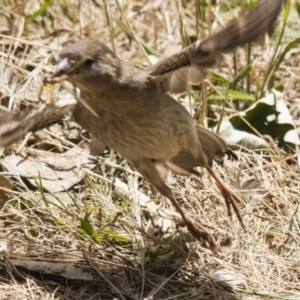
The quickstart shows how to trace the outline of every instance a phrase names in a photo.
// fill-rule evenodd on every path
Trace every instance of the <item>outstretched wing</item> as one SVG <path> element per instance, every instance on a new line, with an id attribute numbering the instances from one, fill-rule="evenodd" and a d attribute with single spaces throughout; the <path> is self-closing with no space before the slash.
<path id="1" fill-rule="evenodd" d="M 32 131 L 36 131 L 63 120 L 74 110 L 74 104 L 69 106 L 63 107 L 47 108 L 41 111 L 26 110 L 22 112 L 18 112 L 12 111 L 13 112 L 0 111 L 0 147 L 4 147 L 9 145 L 17 141 L 27 133 Z"/>
<path id="2" fill-rule="evenodd" d="M 237 47 L 252 41 L 266 32 L 272 25 L 275 21 L 285 1 L 286 0 L 264 0 L 250 11 L 228 25 L 223 29 L 202 40 L 198 40 L 178 53 L 161 61 L 149 68 L 149 74 L 155 78 L 152 79 L 158 83 L 166 92 L 179 93 L 184 92 L 189 84 L 198 84 L 207 76 L 207 68 L 215 66 L 222 56 L 222 53 L 233 51 Z"/>

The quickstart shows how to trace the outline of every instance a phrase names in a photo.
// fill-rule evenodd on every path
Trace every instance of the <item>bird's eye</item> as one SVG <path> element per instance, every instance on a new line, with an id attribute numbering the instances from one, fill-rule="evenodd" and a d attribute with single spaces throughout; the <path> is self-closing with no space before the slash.
<path id="1" fill-rule="evenodd" d="M 84 64 L 86 68 L 87 67 L 90 68 L 90 66 L 91 68 L 94 62 L 94 60 L 89 58 L 90 59 L 86 59 Z"/>

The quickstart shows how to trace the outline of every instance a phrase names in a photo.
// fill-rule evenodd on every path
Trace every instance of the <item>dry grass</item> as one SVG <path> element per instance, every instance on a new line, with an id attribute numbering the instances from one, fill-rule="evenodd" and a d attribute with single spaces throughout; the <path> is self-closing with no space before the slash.
<path id="1" fill-rule="evenodd" d="M 173 218 L 177 217 L 168 201 L 156 203 L 148 200 L 149 186 L 117 156 L 111 153 L 101 160 L 95 170 L 89 171 L 86 178 L 67 192 L 57 194 L 58 201 L 49 195 L 29 186 L 27 181 L 16 174 L 2 173 L 15 184 L 10 199 L 2 209 L 0 217 L 1 256 L 0 299 L 251 299 L 270 298 L 287 299 L 282 294 L 300 297 L 300 221 L 299 214 L 300 168 L 294 157 L 275 149 L 271 154 L 242 151 L 238 151 L 239 161 L 225 160 L 223 166 L 213 166 L 231 187 L 244 197 L 246 203 L 240 208 L 248 231 L 244 233 L 236 219 L 232 221 L 228 218 L 223 200 L 215 184 L 205 172 L 201 178 L 170 178 L 174 193 L 187 212 L 207 226 L 221 246 L 221 251 L 215 255 L 192 238 L 185 228 L 174 228 Z M 67 44 L 85 36 L 95 37 L 114 47 L 120 57 L 140 66 L 147 65 L 148 60 L 136 41 L 137 37 L 159 53 L 167 55 L 181 44 L 178 16 L 182 17 L 186 33 L 191 36 L 196 34 L 195 8 L 194 1 L 183 1 L 184 5 L 178 10 L 175 1 L 132 1 L 117 5 L 117 1 L 108 1 L 107 8 L 102 1 L 88 1 L 67 0 L 67 6 L 63 5 L 64 1 L 56 1 L 31 22 L 29 16 L 36 12 L 43 2 L 34 0 L 24 1 L 3 1 L 0 5 L 0 89 L 1 105 L 12 109 L 25 105 L 38 106 L 40 101 L 52 102 L 53 90 L 41 88 L 43 76 L 53 69 L 50 63 L 53 54 Z M 282 65 L 277 79 L 286 87 L 285 95 L 296 118 L 299 114 L 300 88 L 299 49 L 297 47 Z M 32 136 L 21 148 L 21 153 L 34 156 L 33 147 L 49 151 L 61 151 L 71 146 L 62 137 L 77 143 L 81 140 L 81 132 L 76 129 L 73 137 L 69 130 L 59 128 L 58 137 L 52 137 L 51 142 L 41 140 L 44 136 Z M 251 89 L 254 93 L 266 68 L 266 63 L 275 47 L 271 40 L 263 45 L 263 59 L 256 57 L 251 78 Z M 239 281 L 235 284 L 213 280 L 211 274 L 220 269 L 226 274 L 235 273 Z M 227 13 L 222 13 L 213 6 L 214 16 L 223 24 L 238 11 L 232 9 Z M 223 68 L 222 73 L 230 80 L 234 75 L 232 69 Z M 245 51 L 240 49 L 238 63 L 245 64 Z M 54 95 L 61 97 L 66 94 L 56 86 Z M 129 185 L 116 192 L 113 187 L 120 187 L 120 180 Z M 204 24 L 199 34 L 203 31 L 207 34 L 209 28 Z M 214 103 L 213 108 L 217 115 L 221 110 Z M 262 46 L 257 46 L 256 53 L 262 53 Z M 78 269 L 71 270 L 72 265 Z"/>

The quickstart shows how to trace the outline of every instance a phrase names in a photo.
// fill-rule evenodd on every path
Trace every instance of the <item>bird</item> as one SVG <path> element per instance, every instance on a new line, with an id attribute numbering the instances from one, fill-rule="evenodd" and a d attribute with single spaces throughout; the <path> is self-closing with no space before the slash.
<path id="1" fill-rule="evenodd" d="M 63 109 L 57 108 L 38 112 L 35 118 L 33 113 L 26 112 L 21 116 L 11 115 L 15 125 L 10 127 L 15 136 L 9 134 L 8 115 L 4 123 L 0 113 L 0 146 L 6 146 L 27 132 L 42 128 L 63 119 L 66 114 L 70 114 L 71 118 L 90 133 L 95 144 L 102 145 L 95 151 L 100 153 L 103 144 L 119 153 L 162 195 L 170 200 L 188 229 L 196 239 L 206 241 L 214 252 L 218 247 L 216 241 L 201 223 L 187 215 L 178 203 L 171 190 L 165 182 L 169 171 L 184 176 L 199 175 L 198 167 L 204 167 L 215 181 L 224 198 L 230 217 L 232 206 L 241 225 L 245 228 L 237 204 L 241 199 L 223 183 L 211 166 L 215 157 L 223 157 L 228 151 L 228 146 L 218 135 L 197 124 L 185 108 L 169 94 L 174 93 L 183 93 L 190 84 L 199 84 L 207 76 L 207 69 L 217 66 L 222 61 L 223 53 L 231 52 L 237 47 L 252 41 L 266 32 L 276 20 L 285 0 L 264 0 L 247 13 L 215 33 L 188 46 L 178 53 L 162 60 L 147 69 L 141 69 L 120 59 L 101 41 L 91 38 L 85 38 L 65 47 L 58 55 L 58 63 L 50 81 L 67 81 L 80 90 L 80 96 L 76 104 Z M 18 130 L 18 124 L 32 123 Z"/>

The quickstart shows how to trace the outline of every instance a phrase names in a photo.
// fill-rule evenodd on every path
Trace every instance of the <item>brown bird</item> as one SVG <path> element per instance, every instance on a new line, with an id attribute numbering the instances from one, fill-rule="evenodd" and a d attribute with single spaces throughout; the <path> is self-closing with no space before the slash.
<path id="1" fill-rule="evenodd" d="M 196 125 L 189 113 L 175 100 L 166 93 L 168 92 L 177 93 L 185 91 L 188 84 L 198 84 L 206 77 L 207 68 L 215 66 L 222 57 L 221 53 L 231 51 L 237 47 L 253 40 L 267 31 L 275 21 L 285 0 L 265 0 L 248 13 L 218 32 L 203 40 L 195 42 L 178 53 L 145 70 L 139 69 L 117 58 L 115 54 L 101 42 L 90 38 L 78 41 L 59 52 L 59 62 L 52 78 L 63 78 L 79 88 L 81 101 L 65 110 L 72 111 L 72 119 L 92 134 L 93 139 L 99 144 L 106 145 L 118 152 L 132 164 L 136 170 L 164 196 L 170 199 L 189 230 L 198 239 L 204 238 L 214 250 L 217 246 L 213 238 L 202 225 L 186 215 L 165 183 L 166 177 L 169 170 L 181 175 L 199 174 L 195 168 L 199 166 L 206 168 L 216 182 L 226 202 L 229 214 L 231 205 L 243 226 L 241 217 L 235 202 L 240 199 L 229 189 L 224 184 L 211 167 L 213 158 L 224 155 L 228 149 L 224 141 L 215 134 L 200 126 Z M 56 114 L 52 113 L 52 117 L 46 125 L 62 118 L 67 113 L 56 109 Z M 32 118 L 33 124 L 23 131 L 38 129 L 45 126 Z M 1 136 L 0 147 L 12 142 L 6 130 L 5 135 L 8 142 Z M 14 129 L 15 137 L 20 133 Z M 17 120 L 22 123 L 22 117 Z"/>

